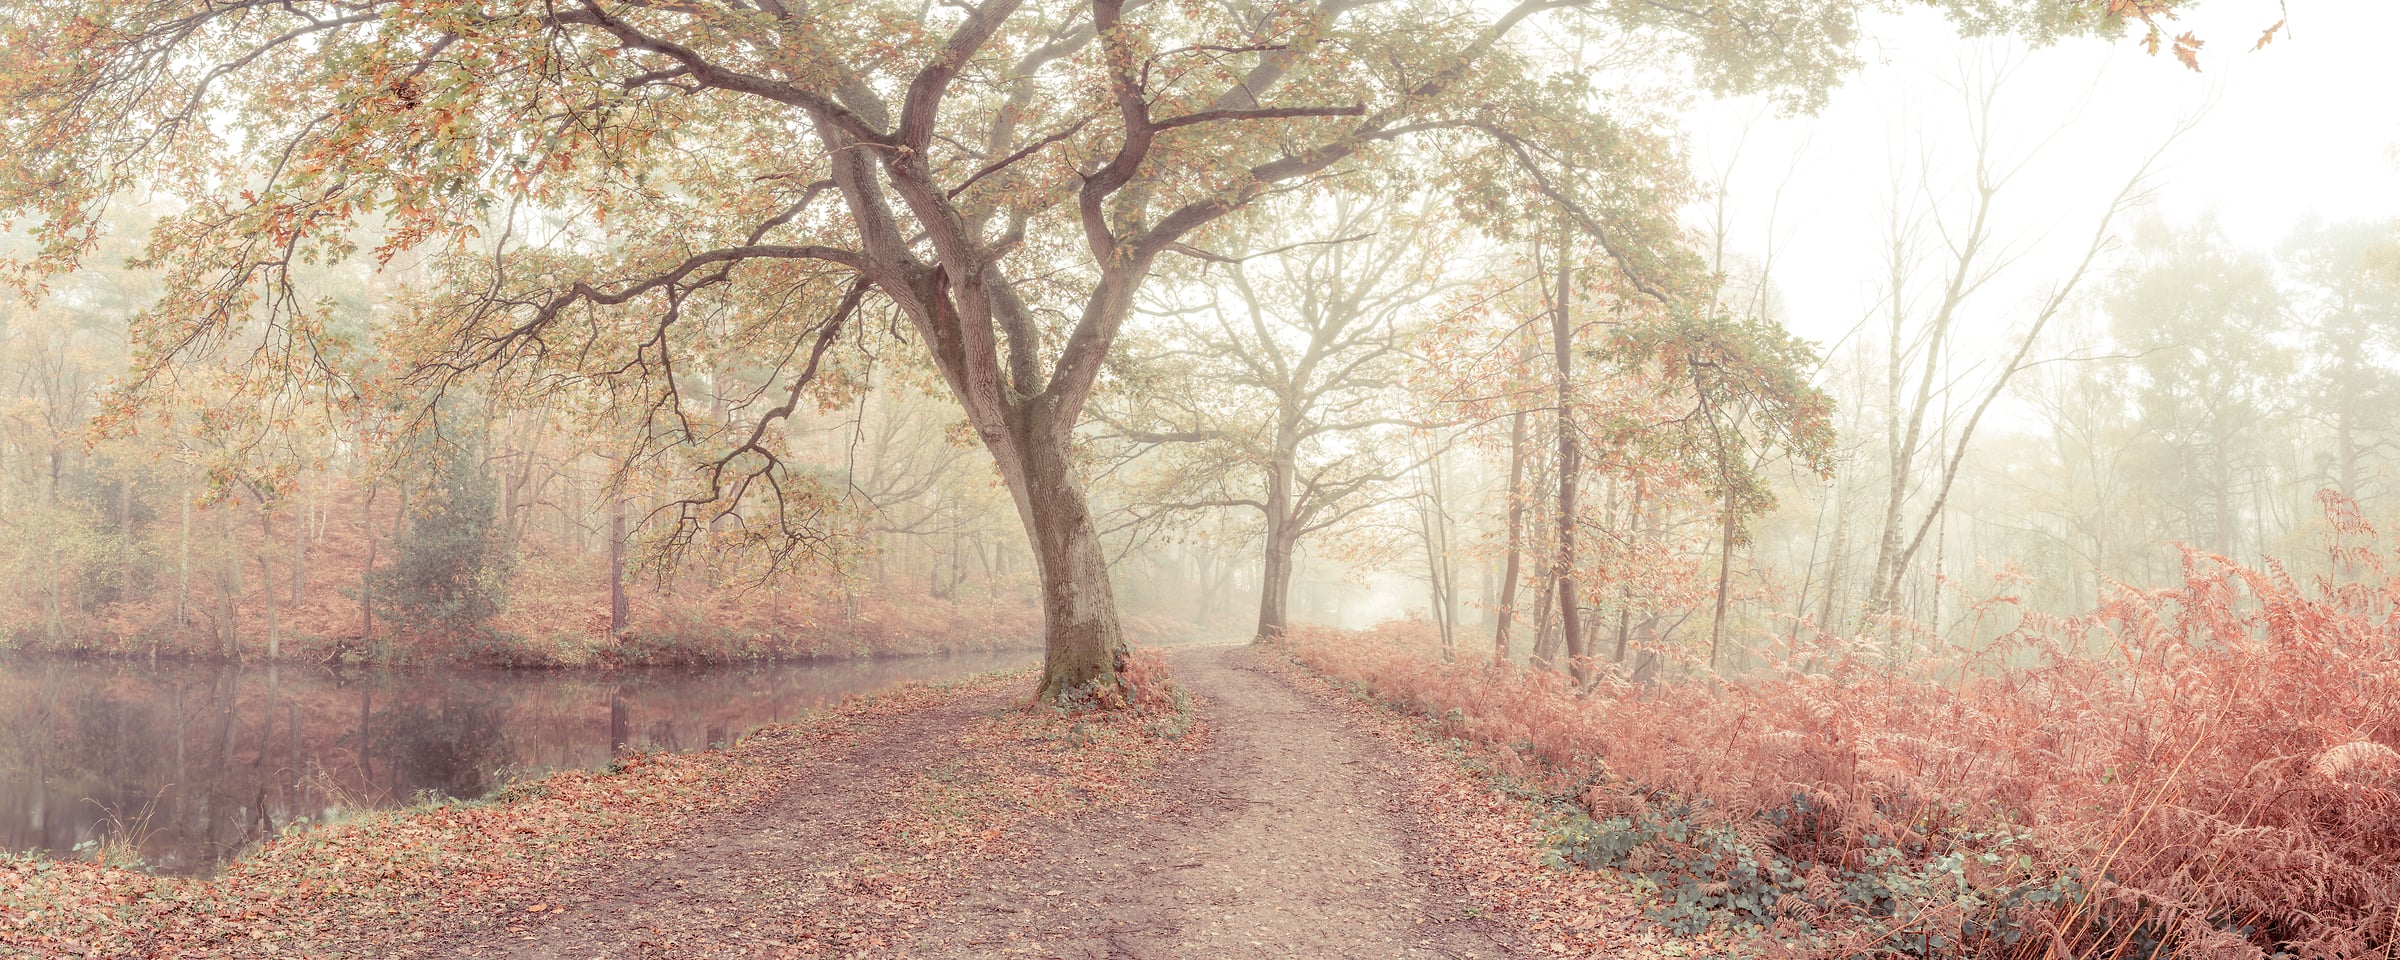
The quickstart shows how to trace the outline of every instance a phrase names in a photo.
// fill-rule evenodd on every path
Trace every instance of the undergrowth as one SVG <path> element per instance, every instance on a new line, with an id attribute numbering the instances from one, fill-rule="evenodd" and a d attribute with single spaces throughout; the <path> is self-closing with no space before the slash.
<path id="1" fill-rule="evenodd" d="M 1145 736 L 1177 740 L 1190 731 L 1195 709 L 1187 693 L 1172 677 L 1164 655 L 1155 649 L 1143 648 L 1128 653 L 1112 680 L 1096 681 L 1062 691 L 1050 702 L 1039 706 L 1069 718 L 1101 714 L 1130 714 L 1140 725 Z"/>
<path id="2" fill-rule="evenodd" d="M 1289 650 L 1307 666 L 1417 713 L 1559 809 L 1552 835 L 1559 864 L 1620 871 L 1657 891 L 1652 916 L 1672 926 L 1748 925 L 1773 952 L 1835 957 L 2400 958 L 2400 587 L 2389 550 L 2345 502 L 2328 498 L 2336 575 L 2303 584 L 2273 563 L 2254 568 L 2187 550 L 2179 586 L 2118 592 L 2097 611 L 2064 620 L 2017 610 L 2019 627 L 1990 646 L 1950 658 L 1895 661 L 1861 641 L 1786 648 L 1770 668 L 1748 676 L 1638 683 L 1614 674 L 1579 692 L 1556 674 L 1440 661 L 1420 632 L 1401 625 L 1364 633 L 1295 629 Z"/>

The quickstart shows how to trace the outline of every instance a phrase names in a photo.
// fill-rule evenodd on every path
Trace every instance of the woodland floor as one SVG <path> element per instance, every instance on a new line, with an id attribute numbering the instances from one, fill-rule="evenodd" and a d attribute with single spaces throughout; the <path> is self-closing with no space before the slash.
<path id="1" fill-rule="evenodd" d="M 1057 816 L 999 818 L 961 814 L 987 842 L 966 853 L 930 854 L 900 838 L 926 815 L 929 794 L 975 808 L 974 732 L 1020 709 L 1010 689 L 990 688 L 934 704 L 796 761 L 793 783 L 778 796 L 695 823 L 688 839 L 568 870 L 533 900 L 533 912 L 455 920 L 409 952 L 425 956 L 559 958 L 848 956 L 1121 958 L 1490 958 L 1516 956 L 1526 939 L 1483 915 L 1458 871 L 1442 869 L 1403 766 L 1418 762 L 1360 727 L 1354 713 L 1249 648 L 1206 646 L 1172 654 L 1175 676 L 1196 699 L 1202 734 L 1158 763 L 1118 802 L 1078 805 Z"/>

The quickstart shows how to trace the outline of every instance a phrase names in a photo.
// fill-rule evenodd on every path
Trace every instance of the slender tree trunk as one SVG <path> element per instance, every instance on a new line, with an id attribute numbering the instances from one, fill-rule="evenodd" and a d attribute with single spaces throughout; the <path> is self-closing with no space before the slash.
<path id="1" fill-rule="evenodd" d="M 1426 562 L 1429 590 L 1429 613 L 1434 622 L 1442 649 L 1446 651 L 1451 645 L 1451 626 L 1448 620 L 1445 599 L 1447 591 L 1433 526 L 1434 522 L 1432 511 L 1420 502 L 1420 539 L 1424 546 L 1424 557 Z"/>
<path id="2" fill-rule="evenodd" d="M 1636 475 L 1633 488 L 1624 516 L 1623 526 L 1626 539 L 1637 551 L 1643 548 L 1642 536 L 1646 525 L 1646 509 L 1647 477 Z M 1632 608 L 1634 604 L 1630 584 L 1620 586 L 1619 613 L 1612 662 L 1621 664 L 1625 662 L 1628 650 Z"/>
<path id="3" fill-rule="evenodd" d="M 1580 476 L 1581 454 L 1573 410 L 1572 335 L 1570 304 L 1572 281 L 1571 247 L 1562 239 L 1558 260 L 1557 300 L 1552 318 L 1558 410 L 1557 554 L 1553 568 L 1563 642 L 1571 673 L 1578 686 L 1589 681 L 1591 668 L 1583 634 L 1577 583 L 1575 579 L 1577 498 Z"/>
<path id="4" fill-rule="evenodd" d="M 257 559 L 261 572 L 262 593 L 267 635 L 267 658 L 271 665 L 280 658 L 280 636 L 276 586 L 269 557 L 274 537 L 271 524 L 271 517 L 263 508 L 260 517 L 262 532 L 262 550 Z"/>
<path id="5" fill-rule="evenodd" d="M 629 600 L 626 592 L 624 558 L 627 529 L 626 505 L 622 497 L 612 499 L 609 513 L 610 533 L 609 541 L 610 613 L 608 632 L 612 641 L 625 631 L 629 618 Z"/>
<path id="6" fill-rule="evenodd" d="M 178 572 L 178 591 L 176 603 L 176 624 L 179 631 L 188 626 L 191 592 L 191 495 L 188 489 L 179 486 L 177 497 L 179 505 Z"/>
<path id="7" fill-rule="evenodd" d="M 1428 457 L 1422 467 L 1425 472 L 1420 482 L 1416 502 L 1420 523 L 1419 533 L 1424 550 L 1429 591 L 1429 614 L 1437 629 L 1442 658 L 1446 662 L 1453 658 L 1456 625 L 1455 586 L 1447 548 L 1447 519 L 1441 480 L 1442 467 L 1438 454 Z"/>
<path id="8" fill-rule="evenodd" d="M 239 661 L 239 649 L 237 644 L 238 624 L 238 596 L 242 589 L 242 577 L 238 543 L 232 532 L 231 509 L 220 510 L 218 530 L 224 554 L 218 573 L 220 610 L 219 626 L 220 655 Z"/>
<path id="9" fill-rule="evenodd" d="M 281 704 L 279 669 L 271 660 L 266 667 L 267 683 L 267 698 L 253 767 L 258 799 L 256 824 L 262 825 L 262 833 L 271 833 L 274 829 L 271 813 L 271 805 L 266 801 L 267 763 L 275 745 L 275 727 Z M 263 591 L 272 595 L 273 585 L 271 581 L 263 585 Z"/>
<path id="10" fill-rule="evenodd" d="M 2337 411 L 2337 447 L 2340 489 L 2344 497 L 2354 500 L 2358 497 L 2358 451 L 2355 443 L 2353 422 L 2354 414 L 2351 402 L 2346 398 Z"/>
<path id="11" fill-rule="evenodd" d="M 40 550 L 46 568 L 47 588 L 45 595 L 45 632 L 48 640 L 54 645 L 63 641 L 64 635 L 62 592 L 64 580 L 58 549 Z M 45 525 L 61 523 L 60 498 L 60 486 L 62 478 L 62 452 L 54 446 L 49 455 L 49 483 L 46 495 Z"/>
<path id="12" fill-rule="evenodd" d="M 1442 458 L 1438 446 L 1427 462 L 1430 481 L 1430 498 L 1428 519 L 1431 529 L 1428 543 L 1439 571 L 1440 587 L 1435 600 L 1441 607 L 1441 658 L 1445 663 L 1455 660 L 1456 635 L 1459 622 L 1458 597 L 1459 593 L 1455 580 L 1455 567 L 1449 541 L 1451 523 L 1448 515 Z"/>
<path id="13" fill-rule="evenodd" d="M 2217 434 L 2213 437 L 2214 455 L 2211 459 L 2212 466 L 2211 483 L 2214 489 L 2215 513 L 2212 534 L 2214 548 L 2220 555 L 2231 556 L 2234 552 L 2234 509 L 2228 440 L 2221 431 L 2211 431 Z"/>
<path id="14" fill-rule="evenodd" d="M 306 548 L 309 530 L 309 506 L 303 500 L 295 521 L 291 547 L 291 567 L 289 604 L 296 608 L 302 603 L 306 580 Z"/>
<path id="15" fill-rule="evenodd" d="M 377 549 L 377 540 L 372 519 L 372 507 L 379 490 L 379 483 L 372 482 L 361 504 L 361 527 L 366 539 L 366 553 L 360 576 L 360 641 L 362 645 L 372 643 L 374 636 L 373 591 L 373 578 Z"/>
<path id="16" fill-rule="evenodd" d="M 1522 541 L 1525 497 L 1524 476 L 1528 413 L 1521 409 L 1511 415 L 1509 478 L 1506 493 L 1508 504 L 1505 557 L 1496 614 L 1494 641 L 1494 663 L 1507 663 L 1511 652 L 1511 632 L 1521 575 Z M 1530 336 L 1520 338 L 1519 367 L 1531 366 L 1534 343 Z"/>
<path id="17" fill-rule="evenodd" d="M 1943 578 L 1946 566 L 1946 535 L 1947 519 L 1945 513 L 1937 522 L 1933 560 L 1932 596 L 1929 603 L 1929 652 L 1940 650 L 1943 645 L 1942 606 Z"/>
<path id="18" fill-rule="evenodd" d="M 1720 567 L 1716 585 L 1715 606 L 1709 645 L 1709 665 L 1713 670 L 1719 662 L 1719 650 L 1728 609 L 1730 570 L 1736 536 L 1736 516 L 1730 490 L 1723 508 L 1721 523 L 1721 542 Z"/>
<path id="19" fill-rule="evenodd" d="M 1549 574 L 1555 556 L 1554 525 L 1551 511 L 1555 501 L 1551 496 L 1533 496 L 1531 530 L 1535 531 L 1531 551 L 1541 575 L 1535 578 L 1535 594 L 1531 607 L 1535 620 L 1535 638 L 1530 657 L 1532 665 L 1540 669 L 1549 670 L 1560 668 L 1559 645 L 1555 629 L 1555 609 L 1552 600 L 1557 578 Z M 1528 484 L 1528 490 L 1546 489 L 1552 478 L 1547 462 L 1536 460 L 1536 475 Z M 1546 441 L 1546 437 L 1531 445 L 1537 452 Z"/>
<path id="20" fill-rule="evenodd" d="M 1839 635 L 1845 632 L 1847 609 L 1844 603 L 1843 591 L 1847 567 L 1848 499 L 1843 496 L 1837 483 L 1835 495 L 1837 499 L 1834 524 L 1834 533 L 1827 560 L 1827 581 L 1818 628 L 1819 635 Z"/>

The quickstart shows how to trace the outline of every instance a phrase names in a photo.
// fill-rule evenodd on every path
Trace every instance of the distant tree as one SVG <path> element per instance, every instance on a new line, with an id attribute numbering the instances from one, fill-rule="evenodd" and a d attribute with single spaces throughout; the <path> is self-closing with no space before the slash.
<path id="1" fill-rule="evenodd" d="M 2053 279 L 2031 309 L 2017 313 L 1990 374 L 1954 382 L 1951 364 L 1962 348 L 1959 338 L 1993 282 L 2017 266 L 2018 255 L 1998 226 L 1998 214 L 2037 151 L 2012 158 L 1996 132 L 1996 109 L 2016 63 L 1978 63 L 1962 67 L 1961 110 L 1969 135 L 1970 167 L 1957 192 L 1966 200 L 1948 209 L 1921 206 L 1902 197 L 1928 191 L 1895 171 L 1887 237 L 1887 274 L 1881 301 L 1885 491 L 1865 609 L 1872 614 L 1892 614 L 1900 605 L 1904 583 L 1940 526 L 1966 457 L 1986 414 L 2015 377 L 2039 362 L 2045 332 L 2075 299 L 2117 242 L 2117 224 L 2147 198 L 2152 174 L 2168 149 L 2193 125 L 2186 117 L 2142 159 L 2096 216 L 2076 259 Z"/>
<path id="2" fill-rule="evenodd" d="M 2393 432 L 2400 424 L 2391 411 L 2400 406 L 2400 374 L 2387 359 L 2400 355 L 2400 273 L 2391 268 L 2400 262 L 2400 237 L 2388 222 L 2329 224 L 2307 222 L 2299 225 L 2283 246 L 2282 257 L 2291 282 L 2288 299 L 2310 341 L 2303 352 L 2311 359 L 2309 400 L 2316 418 L 2326 422 L 2333 434 L 2328 480 L 2346 496 L 2359 501 L 2392 493 L 2387 489 L 2368 490 L 2361 464 L 2389 461 L 2400 438 Z"/>
<path id="3" fill-rule="evenodd" d="M 2153 217 L 2136 228 L 2131 261 L 2114 280 L 2105 299 L 2114 340 L 2137 358 L 2126 369 L 2126 392 L 2133 400 L 2140 435 L 2133 452 L 2152 486 L 2175 492 L 2166 499 L 2183 517 L 2173 537 L 2219 554 L 2234 555 L 2248 521 L 2255 517 L 2252 485 L 2270 439 L 2265 432 L 2288 404 L 2293 357 L 2276 335 L 2290 315 L 2271 262 L 2262 254 L 2233 246 L 2211 216 L 2183 226 Z"/>
<path id="4" fill-rule="evenodd" d="M 1809 382 L 1816 351 L 1769 319 L 1715 308 L 1641 316 L 1639 295 L 1610 284 L 1591 251 L 1570 271 L 1554 245 L 1537 258 L 1505 264 L 1464 299 L 1474 308 L 1446 313 L 1427 337 L 1411 384 L 1435 410 L 1481 431 L 1463 444 L 1503 459 L 1504 576 L 1527 578 L 1535 589 L 1536 663 L 1567 668 L 1585 682 L 1602 659 L 1624 660 L 1630 648 L 1649 645 L 1662 612 L 1696 613 L 1700 557 L 1715 552 L 1719 584 L 1729 579 L 1731 549 L 1746 542 L 1750 523 L 1776 505 L 1765 475 L 1767 464 L 1788 460 L 1814 473 L 1826 469 L 1831 441 L 1831 400 Z M 1582 629 L 1597 625 L 1585 618 L 1603 611 L 1615 614 L 1614 650 L 1603 652 L 1597 629 L 1570 630 L 1569 611 Z M 1497 589 L 1499 625 L 1512 620 L 1520 591 L 1503 582 Z M 1571 473 L 1559 467 L 1570 451 L 1581 461 Z M 1669 527 L 1706 529 L 1699 539 Z M 1552 443 L 1528 442 L 1537 427 Z M 1496 624 L 1496 653 L 1505 635 Z"/>
<path id="5" fill-rule="evenodd" d="M 1104 405 L 1111 435 L 1152 453 L 1148 482 L 1135 489 L 1130 509 L 1139 516 L 1227 508 L 1254 511 L 1261 525 L 1262 576 L 1255 637 L 1280 638 L 1289 626 L 1291 586 L 1301 545 L 1397 495 L 1390 487 L 1412 471 L 1397 441 L 1415 406 L 1395 398 L 1421 308 L 1441 289 L 1445 254 L 1439 228 L 1400 203 L 1341 196 L 1320 208 L 1303 206 L 1286 214 L 1295 220 L 1316 213 L 1322 225 L 1268 235 L 1276 249 L 1226 256 L 1221 268 L 1155 306 L 1160 334 L 1117 368 Z"/>
<path id="6" fill-rule="evenodd" d="M 402 629 L 445 640 L 472 643 L 487 633 L 489 621 L 500 612 L 506 599 L 505 587 L 512 562 L 499 512 L 499 484 L 476 443 L 465 444 L 437 438 L 424 443 L 417 462 L 422 465 L 419 490 L 410 500 L 405 526 L 395 542 L 392 563 L 373 572 L 374 596 L 388 606 L 390 620 Z"/>

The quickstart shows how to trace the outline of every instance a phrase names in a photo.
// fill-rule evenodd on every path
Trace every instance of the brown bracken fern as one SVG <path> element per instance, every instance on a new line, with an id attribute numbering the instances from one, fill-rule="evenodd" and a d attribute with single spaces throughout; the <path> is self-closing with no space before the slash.
<path id="1" fill-rule="evenodd" d="M 1595 823 L 1624 825 L 1671 817 L 1678 829 L 1633 836 L 1617 863 L 1701 904 L 1739 904 L 1744 883 L 1764 902 L 1748 915 L 1775 951 L 1835 956 L 2400 958 L 2400 587 L 2390 549 L 2347 501 L 2328 495 L 2331 571 L 2301 583 L 2274 562 L 2255 567 L 2186 549 L 2178 586 L 2118 590 L 2093 612 L 2068 620 L 2021 611 L 2014 631 L 1957 658 L 1896 661 L 1865 644 L 1832 642 L 1785 649 L 1771 670 L 1733 679 L 1706 676 L 1643 685 L 1608 676 L 1582 694 L 1554 674 L 1440 662 L 1417 651 L 1405 624 L 1366 633 L 1296 631 L 1291 650 L 1312 667 L 1430 717 L 1503 774 L 1577 806 Z"/>

